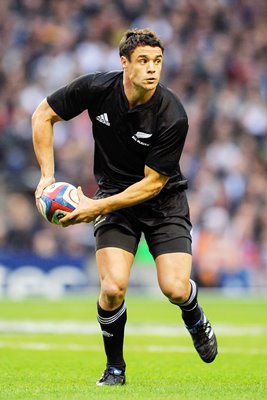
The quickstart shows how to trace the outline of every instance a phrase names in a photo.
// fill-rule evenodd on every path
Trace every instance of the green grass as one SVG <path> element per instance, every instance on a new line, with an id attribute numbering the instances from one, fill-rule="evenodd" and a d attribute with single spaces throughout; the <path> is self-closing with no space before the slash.
<path id="1" fill-rule="evenodd" d="M 204 364 L 193 349 L 190 337 L 181 333 L 182 323 L 179 310 L 162 298 L 148 298 L 131 296 L 127 299 L 129 332 L 125 339 L 125 355 L 127 363 L 127 384 L 123 387 L 98 387 L 94 384 L 103 371 L 105 361 L 100 334 L 68 333 L 40 333 L 4 332 L 0 333 L 0 399 L 47 400 L 120 399 L 124 400 L 185 399 L 210 400 L 223 399 L 229 400 L 258 399 L 267 399 L 267 298 L 236 298 L 200 294 L 201 303 L 217 331 L 220 353 L 213 364 Z M 95 321 L 95 299 L 87 297 L 69 298 L 59 301 L 50 301 L 39 299 L 32 299 L 19 302 L 4 300 L 0 301 L 0 321 L 17 321 L 18 326 L 22 321 L 54 321 L 55 327 L 59 322 L 69 321 L 86 322 Z M 166 334 L 177 325 L 178 335 L 152 335 L 159 325 L 166 327 Z M 145 325 L 151 329 L 151 334 L 141 335 L 138 330 Z M 136 335 L 132 332 L 136 326 Z"/>

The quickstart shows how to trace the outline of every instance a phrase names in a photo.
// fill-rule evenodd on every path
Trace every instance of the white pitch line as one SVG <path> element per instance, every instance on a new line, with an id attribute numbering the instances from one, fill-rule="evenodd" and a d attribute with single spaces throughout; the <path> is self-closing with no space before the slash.
<path id="1" fill-rule="evenodd" d="M 27 320 L 23 321 L 5 320 L 0 320 L 0 333 L 42 333 L 65 334 L 69 334 L 90 335 L 99 334 L 100 330 L 99 326 L 97 322 L 62 321 L 41 321 Z M 149 323 L 142 323 L 138 324 L 128 323 L 126 326 L 126 334 L 133 336 L 139 335 L 146 336 L 155 336 L 170 337 L 187 336 L 188 332 L 178 321 L 176 325 L 165 324 L 167 325 Z M 267 336 L 267 325 L 242 325 L 218 324 L 213 326 L 214 330 L 217 335 L 228 336 Z"/>
<path id="2" fill-rule="evenodd" d="M 62 351 L 85 352 L 102 352 L 104 348 L 100 345 L 83 345 L 74 343 L 64 344 L 60 344 L 40 342 L 25 342 L 15 343 L 8 341 L 0 341 L 0 348 L 5 349 L 47 351 Z M 167 353 L 195 353 L 195 350 L 193 346 L 179 346 L 157 345 L 126 345 L 124 350 L 128 352 Z M 223 356 L 225 354 L 239 354 L 254 355 L 256 356 L 260 354 L 263 355 L 267 355 L 267 349 L 257 348 L 244 348 L 219 347 L 219 354 Z"/>

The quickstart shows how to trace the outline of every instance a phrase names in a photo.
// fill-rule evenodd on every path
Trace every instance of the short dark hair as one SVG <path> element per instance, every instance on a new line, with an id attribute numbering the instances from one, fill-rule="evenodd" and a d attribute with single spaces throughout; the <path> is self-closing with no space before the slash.
<path id="1" fill-rule="evenodd" d="M 146 46 L 157 47 L 161 48 L 163 54 L 164 48 L 162 43 L 160 39 L 155 32 L 147 28 L 143 29 L 137 29 L 127 30 L 124 34 L 119 44 L 119 56 L 125 56 L 129 61 L 132 54 L 136 47 L 141 46 Z"/>

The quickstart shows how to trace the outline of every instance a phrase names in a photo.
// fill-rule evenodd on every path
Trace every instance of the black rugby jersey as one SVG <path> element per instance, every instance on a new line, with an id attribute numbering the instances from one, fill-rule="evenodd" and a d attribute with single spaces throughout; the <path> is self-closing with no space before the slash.
<path id="1" fill-rule="evenodd" d="M 171 190 L 176 188 L 180 185 L 183 178 L 180 171 L 179 162 L 188 129 L 188 121 L 186 113 L 181 103 L 174 93 L 163 85 L 159 84 L 152 98 L 146 103 L 129 109 L 128 102 L 124 92 L 122 72 L 109 72 L 84 75 L 76 79 L 68 85 L 57 90 L 47 98 L 48 103 L 57 114 L 64 120 L 68 120 L 87 110 L 93 125 L 93 134 L 95 142 L 94 167 L 94 172 L 97 183 L 103 191 L 111 193 L 119 192 L 143 178 L 145 165 L 164 175 L 171 177 L 163 190 Z"/>

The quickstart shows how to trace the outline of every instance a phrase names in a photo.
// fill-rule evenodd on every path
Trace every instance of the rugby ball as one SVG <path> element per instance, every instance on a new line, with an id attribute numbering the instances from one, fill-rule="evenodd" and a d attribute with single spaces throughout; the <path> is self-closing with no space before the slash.
<path id="1" fill-rule="evenodd" d="M 52 184 L 45 188 L 40 198 L 40 210 L 43 217 L 48 221 L 54 224 L 60 225 L 60 219 L 68 213 L 73 211 L 77 206 L 79 204 L 79 200 L 77 192 L 77 188 L 71 184 L 64 182 L 57 182 Z"/>

